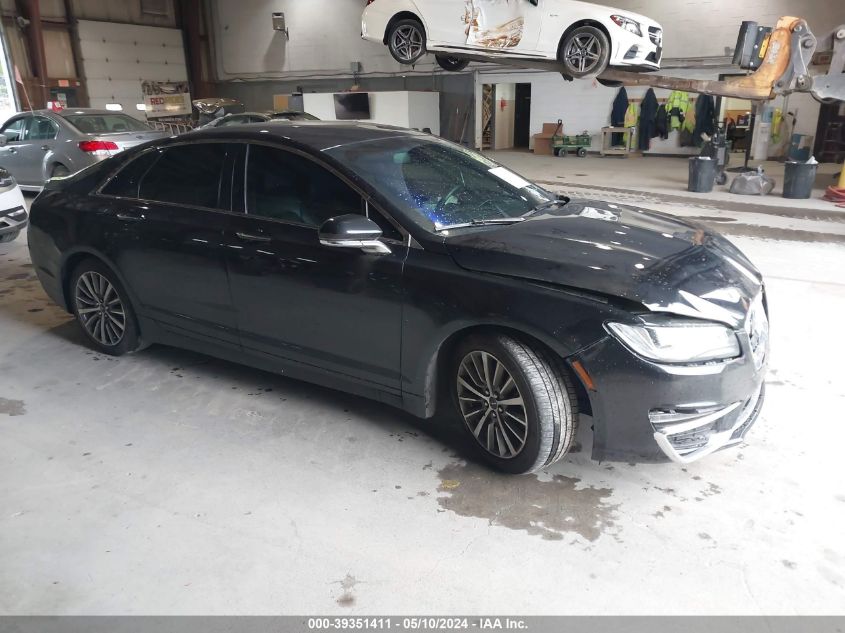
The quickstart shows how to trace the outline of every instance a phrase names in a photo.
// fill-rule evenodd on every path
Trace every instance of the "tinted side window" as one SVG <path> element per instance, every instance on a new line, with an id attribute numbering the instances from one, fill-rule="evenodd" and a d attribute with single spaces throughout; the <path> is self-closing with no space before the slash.
<path id="1" fill-rule="evenodd" d="M 179 146 L 165 149 L 161 157 L 144 176 L 140 184 L 139 193 L 140 198 L 155 201 L 211 208 L 220 208 L 221 178 L 225 161 L 228 145 L 207 143 Z M 228 202 L 223 206 L 228 209 Z"/>
<path id="2" fill-rule="evenodd" d="M 25 117 L 11 122 L 2 129 L 2 133 L 6 136 L 8 142 L 15 142 L 23 140 L 23 136 L 24 126 L 27 119 Z"/>
<path id="3" fill-rule="evenodd" d="M 158 151 L 153 150 L 145 153 L 131 161 L 106 184 L 100 192 L 106 195 L 130 198 L 139 198 L 139 186 L 141 181 L 148 171 L 161 155 Z"/>
<path id="4" fill-rule="evenodd" d="M 53 122 L 48 119 L 41 117 L 36 117 L 31 119 L 25 133 L 24 140 L 52 140 L 57 136 L 58 128 Z"/>
<path id="5" fill-rule="evenodd" d="M 347 213 L 362 213 L 362 200 L 357 193 L 329 171 L 310 160 L 290 152 L 261 145 L 250 145 L 247 169 L 247 210 L 249 214 L 317 227 L 330 218 Z"/>

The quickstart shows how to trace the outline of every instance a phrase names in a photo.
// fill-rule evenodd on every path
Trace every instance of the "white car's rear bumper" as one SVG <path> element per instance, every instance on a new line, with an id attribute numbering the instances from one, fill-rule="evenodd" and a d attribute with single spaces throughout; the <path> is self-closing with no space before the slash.
<path id="1" fill-rule="evenodd" d="M 394 14 L 393 8 L 389 11 L 378 8 L 380 3 L 376 2 L 367 6 L 362 16 L 361 35 L 364 40 L 373 42 L 383 44 L 386 32 L 387 26 Z"/>

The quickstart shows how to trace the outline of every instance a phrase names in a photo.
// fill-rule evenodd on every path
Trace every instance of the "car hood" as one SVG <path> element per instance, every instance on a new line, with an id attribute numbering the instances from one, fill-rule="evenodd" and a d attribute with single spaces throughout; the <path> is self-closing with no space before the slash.
<path id="1" fill-rule="evenodd" d="M 762 276 L 740 251 L 725 239 L 700 226 L 669 215 L 602 202 L 573 200 L 567 205 L 517 224 L 461 232 L 445 237 L 446 248 L 459 266 L 469 270 L 517 277 L 634 301 L 650 310 L 719 321 L 735 327 L 743 323 L 750 306 L 762 289 Z"/>

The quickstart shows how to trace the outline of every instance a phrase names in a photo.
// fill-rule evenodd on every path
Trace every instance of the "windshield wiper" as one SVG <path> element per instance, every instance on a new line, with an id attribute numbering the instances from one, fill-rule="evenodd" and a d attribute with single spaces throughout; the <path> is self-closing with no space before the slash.
<path id="1" fill-rule="evenodd" d="M 549 209 L 556 206 L 564 206 L 570 202 L 570 198 L 563 196 L 559 198 L 542 203 L 538 205 L 529 211 L 522 217 L 525 218 L 535 214 L 542 211 Z"/>
<path id="2" fill-rule="evenodd" d="M 483 219 L 478 219 L 468 222 L 449 225 L 437 226 L 435 227 L 435 231 L 439 232 L 453 229 L 470 228 L 479 226 L 500 225 L 508 225 L 523 222 L 526 218 L 524 216 L 520 217 Z"/>

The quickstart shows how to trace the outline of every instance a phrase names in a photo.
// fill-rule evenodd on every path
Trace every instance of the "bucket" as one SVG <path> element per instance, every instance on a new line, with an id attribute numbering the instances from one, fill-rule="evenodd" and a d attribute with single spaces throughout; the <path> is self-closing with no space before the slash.
<path id="1" fill-rule="evenodd" d="M 711 159 L 699 157 L 691 157 L 689 160 L 689 172 L 688 191 L 702 193 L 707 193 L 712 191 L 715 183 L 717 166 L 717 161 Z"/>
<path id="2" fill-rule="evenodd" d="M 795 199 L 810 199 L 818 167 L 818 163 L 787 162 L 785 165 L 785 177 L 782 198 Z"/>

